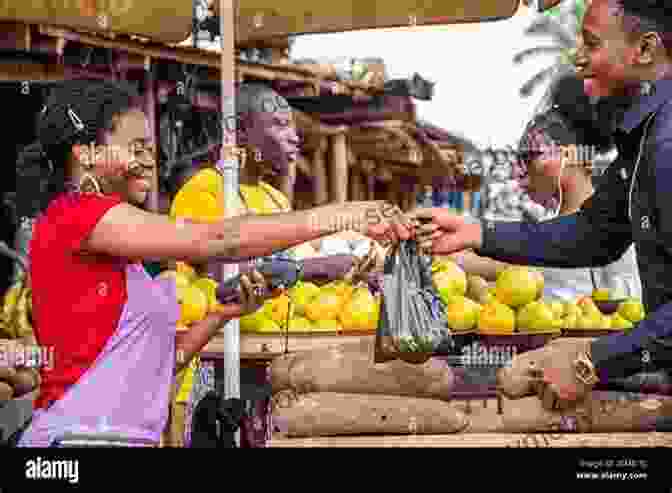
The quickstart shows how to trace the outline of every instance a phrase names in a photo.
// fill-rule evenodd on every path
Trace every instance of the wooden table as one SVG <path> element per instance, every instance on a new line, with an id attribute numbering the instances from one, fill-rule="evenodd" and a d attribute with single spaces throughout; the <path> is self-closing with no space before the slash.
<path id="1" fill-rule="evenodd" d="M 290 352 L 320 349 L 336 346 L 345 343 L 359 342 L 364 338 L 375 338 L 372 333 L 359 333 L 351 335 L 345 335 L 324 332 L 315 334 L 290 334 L 287 338 L 281 334 L 253 334 L 241 333 L 240 342 L 240 348 L 241 360 L 251 364 L 261 364 L 269 362 L 285 353 L 285 347 Z M 216 360 L 221 359 L 224 348 L 222 339 L 218 336 L 210 341 L 201 353 L 201 358 L 205 360 Z"/>
<path id="2" fill-rule="evenodd" d="M 502 433 L 429 435 L 329 437 L 294 439 L 275 437 L 266 446 L 275 448 L 330 447 L 334 448 L 345 447 L 410 447 L 459 448 L 510 447 L 567 448 L 584 447 L 607 448 L 632 447 L 672 447 L 672 433 L 643 432 L 638 433 L 572 434 L 555 435 L 533 434 L 506 434 Z"/>

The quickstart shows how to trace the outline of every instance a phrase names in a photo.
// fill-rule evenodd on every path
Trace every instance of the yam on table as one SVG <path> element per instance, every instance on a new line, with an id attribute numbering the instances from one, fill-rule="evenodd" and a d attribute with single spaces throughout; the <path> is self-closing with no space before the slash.
<path id="1" fill-rule="evenodd" d="M 455 401 L 453 405 L 468 416 L 469 424 L 463 432 L 470 433 L 594 433 L 645 432 L 653 431 L 658 420 L 672 417 L 672 397 L 660 395 L 594 391 L 588 397 L 584 403 L 572 410 L 561 412 L 553 412 L 545 410 L 537 396 L 511 400 L 504 399 L 500 414 L 495 400 L 489 401 L 487 407 L 475 401 L 468 406 L 465 401 Z"/>
<path id="2" fill-rule="evenodd" d="M 402 396 L 449 400 L 454 386 L 454 374 L 446 362 L 439 359 L 432 359 L 421 365 L 413 365 L 398 360 L 377 364 L 373 360 L 374 339 L 367 338 L 360 341 L 318 350 L 299 352 L 276 358 L 271 365 L 271 379 L 273 391 L 292 390 L 299 393 L 324 392 Z"/>
<path id="3" fill-rule="evenodd" d="M 286 391 L 275 396 L 275 402 L 273 414 L 275 423 L 282 433 L 289 437 L 304 437 L 371 434 L 434 434 L 457 433 L 465 427 L 467 422 L 463 413 L 454 406 L 444 401 L 395 396 L 330 393 L 297 394 L 290 391 Z"/>
<path id="4" fill-rule="evenodd" d="M 555 438 L 574 433 L 640 433 L 654 431 L 657 420 L 672 417 L 672 398 L 666 396 L 609 392 L 594 392 L 583 405 L 574 410 L 562 412 L 548 412 L 536 397 L 505 401 L 500 415 L 496 400 L 482 401 L 446 401 L 395 396 L 329 393 L 298 394 L 291 391 L 283 391 L 274 397 L 274 423 L 281 433 L 290 438 L 383 434 L 396 435 L 410 434 L 437 435 L 450 433 L 473 434 L 542 434 Z"/>

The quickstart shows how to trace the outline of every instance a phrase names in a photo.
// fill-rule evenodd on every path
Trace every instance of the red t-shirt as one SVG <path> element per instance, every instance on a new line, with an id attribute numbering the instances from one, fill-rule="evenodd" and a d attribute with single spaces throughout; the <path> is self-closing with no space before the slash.
<path id="1" fill-rule="evenodd" d="M 36 223 L 30 247 L 30 271 L 33 294 L 33 319 L 36 338 L 40 346 L 54 349 L 53 368 L 41 369 L 42 385 L 35 407 L 43 408 L 62 397 L 65 391 L 76 382 L 93 363 L 115 331 L 127 298 L 126 287 L 125 263 L 123 259 L 97 255 L 84 255 L 77 253 L 82 243 L 107 211 L 122 202 L 118 196 L 100 196 L 93 194 L 64 194 L 54 199 Z"/>

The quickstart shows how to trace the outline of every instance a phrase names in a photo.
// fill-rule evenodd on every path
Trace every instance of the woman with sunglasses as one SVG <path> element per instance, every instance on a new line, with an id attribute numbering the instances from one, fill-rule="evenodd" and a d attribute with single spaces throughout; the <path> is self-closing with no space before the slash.
<path id="1" fill-rule="evenodd" d="M 528 220 L 537 221 L 574 213 L 595 191 L 593 183 L 602 171 L 598 163 L 611 148 L 611 142 L 606 133 L 595 121 L 593 110 L 588 97 L 584 95 L 581 80 L 568 78 L 559 83 L 549 109 L 540 114 L 529 123 L 519 144 L 518 158 L 514 163 L 513 177 L 518 181 L 519 194 L 514 197 L 522 213 Z M 539 268 L 545 277 L 544 297 L 569 300 L 581 295 L 590 295 L 595 288 L 606 288 L 615 296 L 641 298 L 641 285 L 633 246 L 616 262 L 605 267 L 589 269 Z M 478 256 L 468 251 L 450 255 L 470 273 L 492 281 L 510 264 Z M 542 206 L 542 215 L 531 203 Z"/>

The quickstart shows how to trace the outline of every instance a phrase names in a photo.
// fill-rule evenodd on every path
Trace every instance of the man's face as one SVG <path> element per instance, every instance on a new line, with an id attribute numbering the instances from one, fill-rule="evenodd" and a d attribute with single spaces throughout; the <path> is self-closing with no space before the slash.
<path id="1" fill-rule="evenodd" d="M 268 171 L 275 175 L 282 175 L 287 173 L 289 163 L 296 160 L 299 155 L 299 138 L 294 127 L 291 109 L 285 100 L 274 92 L 270 91 L 259 98 L 257 111 L 244 115 L 245 128 L 241 141 L 259 151 L 261 155 L 255 156 L 270 167 Z M 248 160 L 256 158 L 248 155 Z"/>
<path id="2" fill-rule="evenodd" d="M 624 29 L 622 16 L 613 0 L 593 0 L 587 10 L 583 20 L 582 32 L 578 39 L 577 69 L 578 73 L 584 80 L 584 89 L 587 95 L 600 97 L 624 95 L 638 82 L 634 69 L 638 50 L 637 45 Z"/>

